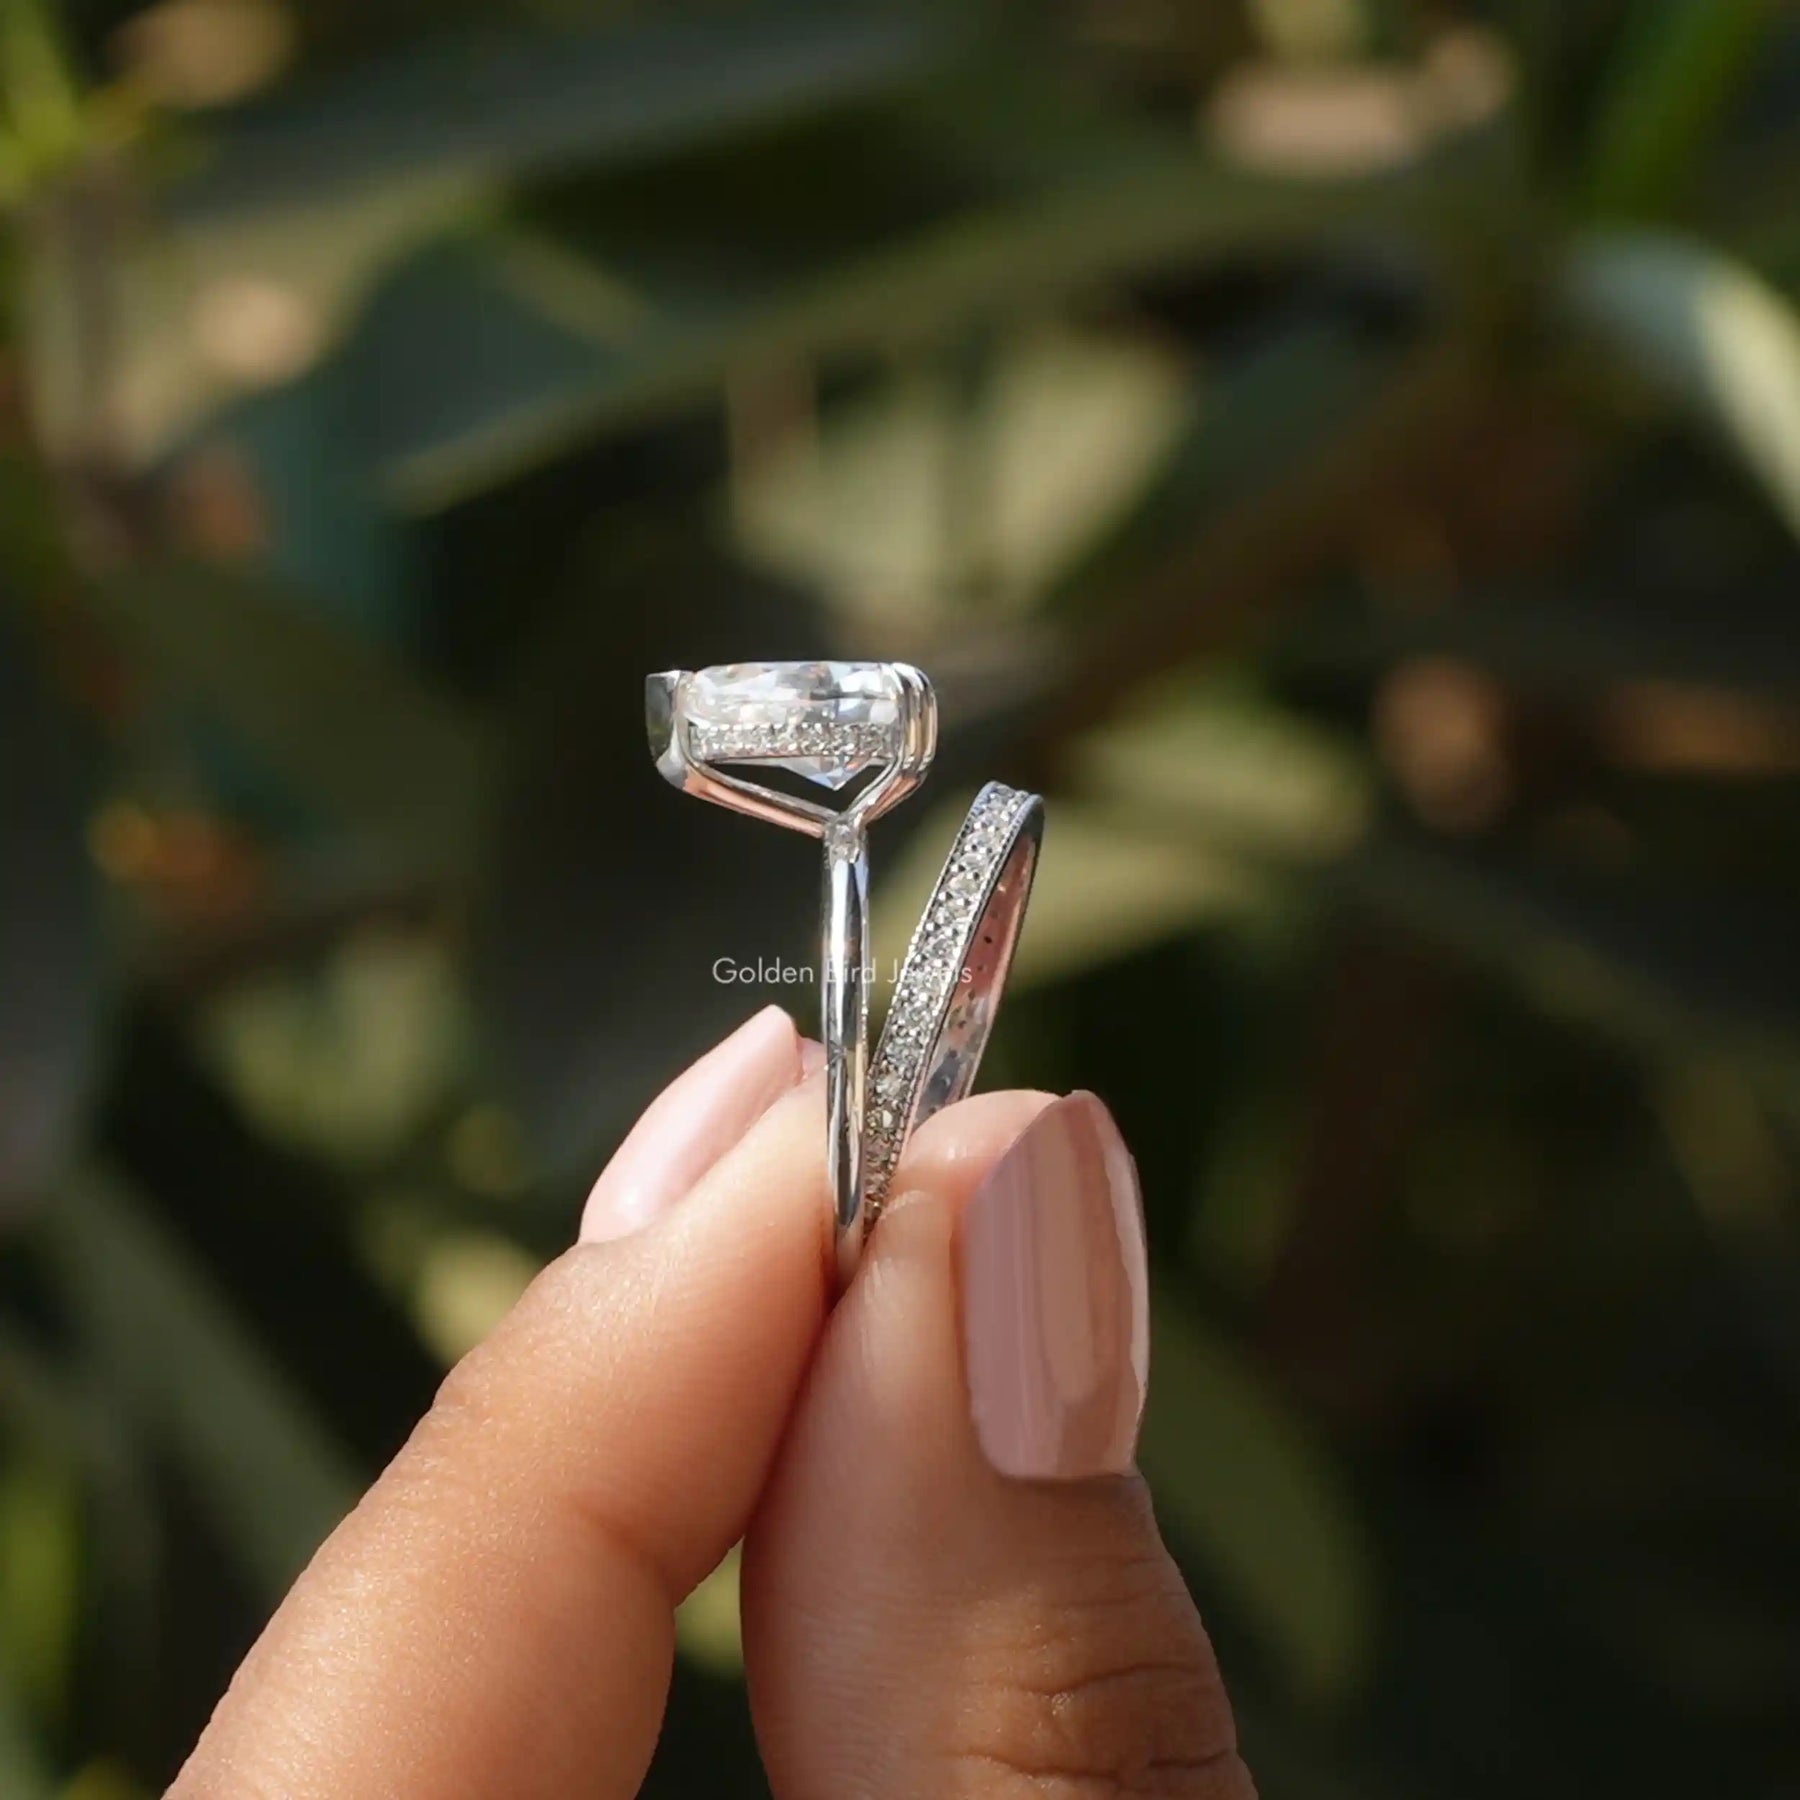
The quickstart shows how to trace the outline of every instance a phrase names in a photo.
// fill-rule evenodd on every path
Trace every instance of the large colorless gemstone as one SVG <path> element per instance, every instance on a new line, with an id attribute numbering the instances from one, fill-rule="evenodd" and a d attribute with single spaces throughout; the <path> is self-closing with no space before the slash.
<path id="1" fill-rule="evenodd" d="M 836 790 L 864 771 L 895 759 L 901 748 L 901 685 L 891 664 L 822 661 L 796 663 L 747 663 L 718 666 L 698 671 L 685 682 L 682 703 L 694 754 L 711 761 L 755 761 L 771 764 Z"/>

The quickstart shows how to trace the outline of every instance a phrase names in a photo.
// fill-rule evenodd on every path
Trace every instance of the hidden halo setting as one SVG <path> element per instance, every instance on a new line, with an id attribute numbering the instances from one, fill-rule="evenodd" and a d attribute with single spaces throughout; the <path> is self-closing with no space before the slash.
<path id="1" fill-rule="evenodd" d="M 837 1280 L 847 1284 L 887 1193 L 908 1135 L 920 1121 L 969 1091 L 991 1029 L 1029 895 L 1042 835 L 1043 807 L 1038 796 L 993 784 L 982 790 L 963 825 L 901 966 L 871 1077 L 868 1044 L 868 826 L 915 790 L 930 767 L 937 743 L 937 701 L 927 677 L 906 663 L 818 662 L 732 664 L 647 677 L 646 712 L 652 755 L 665 778 L 684 792 L 815 837 L 823 846 L 825 880 L 821 935 L 821 1033 L 827 1054 L 828 1166 Z M 776 770 L 843 799 L 836 806 L 758 780 Z"/>
<path id="2" fill-rule="evenodd" d="M 688 680 L 683 701 L 692 750 L 701 760 L 764 761 L 836 791 L 867 770 L 898 757 L 902 750 L 901 700 L 906 677 L 924 678 L 892 664 L 822 662 L 807 664 L 735 664 L 699 671 Z"/>

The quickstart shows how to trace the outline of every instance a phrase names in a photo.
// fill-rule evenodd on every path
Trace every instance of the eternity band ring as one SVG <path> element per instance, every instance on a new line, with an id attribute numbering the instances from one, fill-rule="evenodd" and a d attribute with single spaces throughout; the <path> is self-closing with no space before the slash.
<path id="1" fill-rule="evenodd" d="M 957 835 L 900 968 L 872 1070 L 865 1140 L 865 1208 L 870 1229 L 878 1218 L 907 1138 L 927 1117 L 969 1094 L 992 1029 L 1035 876 L 1043 829 L 1044 805 L 1038 795 L 992 782 L 982 789 Z"/>
<path id="2" fill-rule="evenodd" d="M 651 675 L 645 689 L 652 754 L 665 778 L 685 792 L 813 836 L 824 845 L 820 1029 L 826 1052 L 828 1127 L 827 1154 L 835 1270 L 840 1287 L 850 1280 L 909 1133 L 924 1118 L 968 1091 L 989 1034 L 1035 868 L 1043 814 L 1038 797 L 995 786 L 983 790 L 961 831 L 901 968 L 871 1082 L 868 1050 L 869 948 L 867 828 L 922 781 L 936 748 L 936 700 L 924 674 L 904 663 L 747 663 Z M 744 770 L 779 771 L 834 792 L 862 784 L 839 808 L 753 780 Z"/>

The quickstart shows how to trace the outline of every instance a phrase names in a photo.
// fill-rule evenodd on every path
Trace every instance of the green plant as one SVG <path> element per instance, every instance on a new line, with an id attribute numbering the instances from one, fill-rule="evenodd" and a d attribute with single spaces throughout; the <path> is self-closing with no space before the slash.
<path id="1" fill-rule="evenodd" d="M 1800 251 L 1792 227 L 1800 42 L 1781 8 L 1732 0 L 1261 0 L 1245 5 L 585 7 L 176 0 L 150 7 L 9 0 L 0 14 L 0 199 L 5 202 L 0 847 L 0 1777 L 9 1795 L 145 1793 L 166 1777 L 258 1618 L 467 1344 L 567 1234 L 578 1185 L 660 1079 L 751 1002 L 709 977 L 718 954 L 804 954 L 805 879 L 788 846 L 669 801 L 645 761 L 637 713 L 645 669 L 830 646 L 905 654 L 939 674 L 950 727 L 931 805 L 898 814 L 878 918 L 899 927 L 969 782 L 1006 775 L 1050 794 L 1050 847 L 990 1078 L 1101 1088 L 1146 1170 L 1161 1314 L 1146 1467 L 1219 1639 L 1268 1795 L 1773 1791 L 1794 1771 L 1796 1131 L 1800 1126 L 1800 638 L 1787 619 L 1800 521 Z M 757 1784 L 736 1694 L 729 1573 L 694 1606 L 661 1792 Z"/>

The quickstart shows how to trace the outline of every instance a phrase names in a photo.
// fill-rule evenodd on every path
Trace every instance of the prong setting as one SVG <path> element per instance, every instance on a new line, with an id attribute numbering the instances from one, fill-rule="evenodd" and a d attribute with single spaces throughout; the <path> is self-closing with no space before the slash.
<path id="1" fill-rule="evenodd" d="M 830 831 L 863 826 L 889 811 L 920 784 L 935 752 L 937 731 L 935 698 L 927 678 L 911 665 L 736 665 L 708 672 L 665 671 L 646 678 L 646 717 L 653 757 L 664 778 L 684 792 L 818 838 Z M 759 696 L 743 722 L 693 719 L 696 682 L 704 677 L 717 681 L 742 668 L 761 673 L 791 668 L 798 670 L 879 670 L 892 684 L 877 700 L 892 703 L 892 721 L 878 704 L 879 718 L 861 721 L 811 717 L 804 703 L 784 717 L 778 703 Z M 873 767 L 874 779 L 841 808 L 775 789 L 738 771 L 761 762 L 794 768 L 802 758 L 823 771 L 798 770 L 831 786 Z"/>

